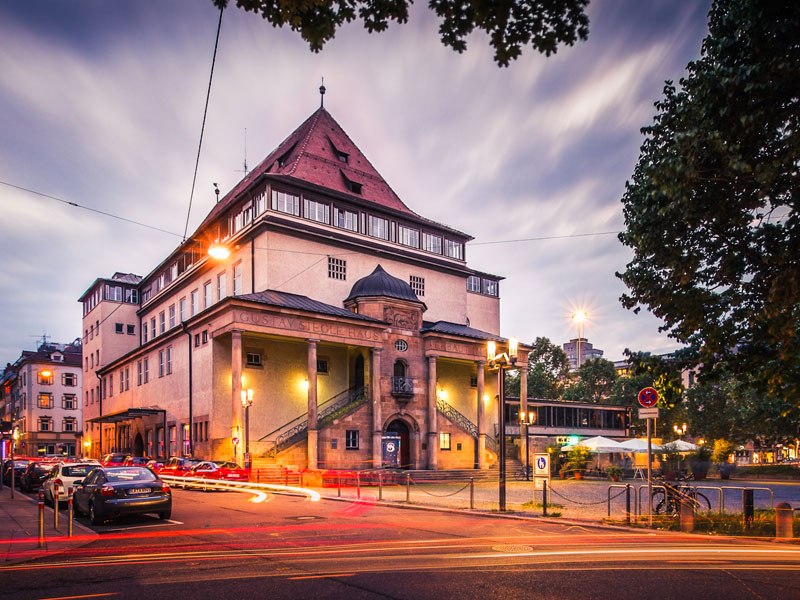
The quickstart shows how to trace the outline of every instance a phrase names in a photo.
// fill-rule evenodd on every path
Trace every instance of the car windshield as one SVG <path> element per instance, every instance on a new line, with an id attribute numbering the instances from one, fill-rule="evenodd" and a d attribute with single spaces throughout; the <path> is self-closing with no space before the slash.
<path id="1" fill-rule="evenodd" d="M 215 463 L 218 467 L 222 468 L 231 469 L 240 469 L 241 467 L 235 463 L 231 462 L 221 461 L 215 461 Z"/>
<path id="2" fill-rule="evenodd" d="M 131 468 L 108 470 L 106 472 L 106 478 L 109 483 L 127 482 L 134 481 L 153 481 L 157 479 L 153 472 L 146 468 L 140 468 Z"/>
<path id="3" fill-rule="evenodd" d="M 67 465 L 62 467 L 62 475 L 65 477 L 73 477 L 82 478 L 86 476 L 91 469 L 95 468 L 95 465 L 87 464 L 83 464 L 79 465 Z"/>

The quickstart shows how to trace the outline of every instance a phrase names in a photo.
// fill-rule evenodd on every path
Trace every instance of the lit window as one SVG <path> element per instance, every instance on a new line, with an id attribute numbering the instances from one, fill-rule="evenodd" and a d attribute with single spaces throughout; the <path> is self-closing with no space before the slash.
<path id="1" fill-rule="evenodd" d="M 41 385 L 53 385 L 53 371 L 48 370 L 38 372 L 38 383 Z"/>
<path id="2" fill-rule="evenodd" d="M 342 280 L 346 280 L 346 260 L 328 257 L 328 277 L 333 279 Z"/>
<path id="3" fill-rule="evenodd" d="M 346 430 L 346 440 L 345 447 L 346 449 L 355 450 L 359 449 L 359 430 Z"/>
<path id="4" fill-rule="evenodd" d="M 447 432 L 440 432 L 439 434 L 440 450 L 445 451 L 451 451 L 451 434 Z"/>
<path id="5" fill-rule="evenodd" d="M 47 392 L 43 392 L 38 394 L 38 407 L 45 409 L 53 409 L 53 397 L 52 393 Z"/>

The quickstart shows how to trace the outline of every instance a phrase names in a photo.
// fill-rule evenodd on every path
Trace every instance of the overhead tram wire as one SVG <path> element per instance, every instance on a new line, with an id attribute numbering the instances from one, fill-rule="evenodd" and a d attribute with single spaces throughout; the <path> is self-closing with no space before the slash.
<path id="1" fill-rule="evenodd" d="M 555 236 L 547 236 L 506 240 L 502 240 L 483 242 L 467 242 L 471 246 L 500 244 L 537 241 L 541 241 L 561 239 L 607 235 L 618 235 L 622 231 L 608 231 L 606 232 L 583 233 L 575 234 L 570 234 Z"/>
<path id="2" fill-rule="evenodd" d="M 200 156 L 210 97 L 211 88 L 212 84 L 215 64 L 221 27 L 222 18 L 224 10 L 224 6 L 220 6 L 220 11 L 214 49 L 205 105 L 202 122 L 200 135 L 193 178 L 186 221 L 183 236 L 185 242 L 187 234 L 190 216 L 199 165 Z"/>

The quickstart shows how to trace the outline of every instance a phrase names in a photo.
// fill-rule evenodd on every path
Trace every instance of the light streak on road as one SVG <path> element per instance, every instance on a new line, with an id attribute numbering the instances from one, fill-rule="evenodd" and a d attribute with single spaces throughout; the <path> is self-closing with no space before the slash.
<path id="1" fill-rule="evenodd" d="M 208 490 L 225 490 L 259 494 L 269 491 L 288 494 L 305 496 L 312 502 L 320 501 L 321 495 L 314 490 L 293 486 L 288 486 L 273 484 L 250 482 L 228 481 L 189 477 L 162 476 L 160 477 L 172 486 Z"/>

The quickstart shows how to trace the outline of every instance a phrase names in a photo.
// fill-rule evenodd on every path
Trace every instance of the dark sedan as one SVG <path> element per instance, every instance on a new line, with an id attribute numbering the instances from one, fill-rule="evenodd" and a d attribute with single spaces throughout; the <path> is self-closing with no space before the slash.
<path id="1" fill-rule="evenodd" d="M 25 492 L 32 492 L 37 490 L 42 487 L 43 482 L 53 468 L 53 463 L 45 463 L 38 461 L 31 461 L 19 477 L 19 485 L 21 490 Z"/>
<path id="2" fill-rule="evenodd" d="M 12 471 L 11 466 L 13 462 L 14 478 L 15 485 L 19 487 L 20 480 L 20 476 L 27 466 L 29 462 L 28 460 L 14 459 L 13 461 L 9 458 L 3 465 L 3 483 L 8 486 L 11 486 L 12 476 Z"/>
<path id="3" fill-rule="evenodd" d="M 107 520 L 124 515 L 154 513 L 161 519 L 170 519 L 172 506 L 172 495 L 169 486 L 148 468 L 133 466 L 122 466 L 118 467 L 98 467 L 89 472 L 85 479 L 75 484 L 73 499 L 77 512 L 88 515 L 93 525 L 100 524 Z"/>

